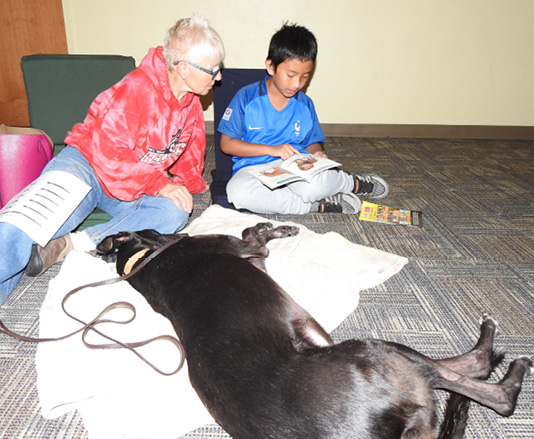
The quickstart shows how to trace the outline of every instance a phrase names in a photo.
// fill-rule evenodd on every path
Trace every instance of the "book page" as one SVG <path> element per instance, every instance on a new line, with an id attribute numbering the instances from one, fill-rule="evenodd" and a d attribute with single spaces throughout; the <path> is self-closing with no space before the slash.
<path id="1" fill-rule="evenodd" d="M 266 166 L 258 167 L 253 170 L 248 171 L 257 178 L 264 184 L 271 189 L 296 181 L 302 180 L 302 178 L 281 168 L 282 167 L 276 167 L 269 164 L 264 165 Z"/>
<path id="2" fill-rule="evenodd" d="M 341 166 L 341 164 L 330 159 L 317 157 L 310 154 L 301 154 L 299 155 L 295 155 L 283 162 L 281 168 L 301 177 L 308 181 L 315 175 L 325 170 Z"/>
<path id="3" fill-rule="evenodd" d="M 25 188 L 6 205 L 0 212 L 0 222 L 8 223 L 20 229 L 40 245 L 44 247 L 64 223 L 89 192 L 92 188 L 72 174 L 62 171 L 50 171 L 43 174 Z"/>
<path id="4" fill-rule="evenodd" d="M 340 166 L 342 164 L 326 158 L 319 158 L 309 154 L 296 154 L 285 160 L 278 166 L 274 166 L 268 163 L 263 166 L 259 166 L 249 172 L 257 178 L 264 184 L 271 189 L 297 181 L 309 181 L 315 175 L 326 170 Z"/>

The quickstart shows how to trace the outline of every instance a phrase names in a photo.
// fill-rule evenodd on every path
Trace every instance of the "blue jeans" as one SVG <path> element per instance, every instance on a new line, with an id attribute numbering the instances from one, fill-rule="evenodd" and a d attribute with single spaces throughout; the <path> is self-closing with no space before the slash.
<path id="1" fill-rule="evenodd" d="M 173 233 L 185 227 L 189 218 L 189 213 L 176 207 L 168 198 L 150 196 L 146 195 L 135 201 L 127 202 L 108 197 L 103 190 L 90 164 L 77 149 L 67 146 L 60 154 L 50 161 L 43 171 L 60 170 L 70 172 L 88 184 L 92 189 L 82 202 L 54 236 L 54 238 L 60 237 L 70 232 L 80 225 L 96 207 L 111 215 L 112 219 L 106 223 L 95 225 L 85 230 L 92 241 L 96 244 L 109 235 L 115 234 L 121 231 L 134 231 L 151 228 L 161 233 Z M 16 286 L 31 255 L 31 249 L 34 242 L 31 238 L 17 228 L 7 223 L 0 223 L 0 305 Z"/>

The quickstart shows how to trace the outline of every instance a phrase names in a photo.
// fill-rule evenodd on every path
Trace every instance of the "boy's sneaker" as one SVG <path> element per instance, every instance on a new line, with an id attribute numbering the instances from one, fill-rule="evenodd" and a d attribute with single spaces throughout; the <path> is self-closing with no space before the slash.
<path id="1" fill-rule="evenodd" d="M 358 195 L 363 195 L 367 196 L 371 198 L 384 198 L 389 192 L 389 186 L 384 179 L 375 175 L 370 174 L 361 176 L 356 174 L 352 174 L 354 181 L 354 193 Z"/>
<path id="2" fill-rule="evenodd" d="M 334 213 L 357 214 L 361 211 L 361 200 L 353 194 L 347 193 L 340 193 L 317 201 L 314 205 L 317 205 L 317 213 Z"/>

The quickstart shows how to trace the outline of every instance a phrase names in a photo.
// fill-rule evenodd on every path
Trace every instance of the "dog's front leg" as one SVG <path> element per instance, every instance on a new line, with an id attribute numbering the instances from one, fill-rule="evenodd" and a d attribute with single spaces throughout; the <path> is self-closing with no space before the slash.
<path id="1" fill-rule="evenodd" d="M 299 232 L 298 227 L 284 225 L 273 228 L 272 223 L 258 223 L 256 226 L 245 229 L 242 233 L 242 239 L 247 242 L 255 244 L 262 247 L 266 245 L 271 239 L 279 239 L 287 237 L 296 236 Z"/>
<path id="2" fill-rule="evenodd" d="M 264 255 L 259 257 L 247 256 L 250 258 L 250 262 L 258 268 L 267 273 L 264 258 L 268 257 L 269 251 L 265 245 L 271 240 L 298 235 L 299 231 L 298 227 L 290 226 L 279 226 L 274 229 L 272 223 L 265 222 L 256 224 L 255 226 L 244 229 L 242 233 L 242 240 L 254 248 L 264 251 Z M 248 257 L 244 255 L 241 257 Z"/>

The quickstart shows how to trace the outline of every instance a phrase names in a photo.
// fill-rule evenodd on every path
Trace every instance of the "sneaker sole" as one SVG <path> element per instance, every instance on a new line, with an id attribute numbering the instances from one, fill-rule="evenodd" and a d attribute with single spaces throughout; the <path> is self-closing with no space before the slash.
<path id="1" fill-rule="evenodd" d="M 385 190 L 382 194 L 374 196 L 368 195 L 369 198 L 378 199 L 379 199 L 383 198 L 387 196 L 389 192 L 389 186 L 385 180 L 380 177 L 379 177 L 375 175 L 371 174 L 369 175 L 373 181 L 374 180 L 375 180 L 381 184 L 385 189 Z"/>

